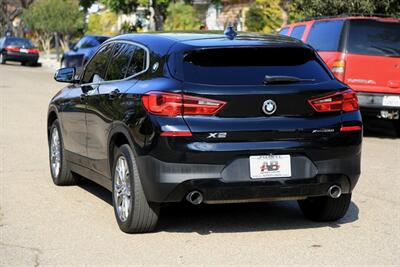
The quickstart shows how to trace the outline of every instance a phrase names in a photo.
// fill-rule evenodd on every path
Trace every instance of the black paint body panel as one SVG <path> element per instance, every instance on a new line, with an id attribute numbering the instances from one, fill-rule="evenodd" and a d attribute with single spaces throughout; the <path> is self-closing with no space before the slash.
<path id="1" fill-rule="evenodd" d="M 227 88 L 188 84 L 181 80 L 178 57 L 183 51 L 218 46 L 298 46 L 311 48 L 297 40 L 280 36 L 258 37 L 240 37 L 235 40 L 227 40 L 224 35 L 139 34 L 118 36 L 108 41 L 131 41 L 146 46 L 150 52 L 150 68 L 144 73 L 132 79 L 94 85 L 86 94 L 79 83 L 65 87 L 52 99 L 49 108 L 49 125 L 54 117 L 59 119 L 67 158 L 71 165 L 72 170 L 110 189 L 113 152 L 111 145 L 116 136 L 125 138 L 133 150 L 137 159 L 139 171 L 146 196 L 150 202 L 170 202 L 181 201 L 190 190 L 198 189 L 204 192 L 205 201 L 284 198 L 288 197 L 303 198 L 308 196 L 325 195 L 328 187 L 333 184 L 341 184 L 344 193 L 352 191 L 360 175 L 360 166 L 362 131 L 352 132 L 340 132 L 341 126 L 362 125 L 360 112 L 316 114 L 306 102 L 309 98 L 343 90 L 348 87 L 333 78 L 325 83 L 273 86 L 267 89 L 263 86 L 247 88 L 242 86 Z M 194 116 L 163 117 L 149 114 L 142 105 L 141 96 L 150 91 L 164 91 L 194 95 L 227 101 L 230 105 L 214 117 Z M 293 178 L 253 180 L 249 175 L 249 155 L 291 154 Z M 281 107 L 274 116 L 265 116 L 261 111 L 262 101 L 273 97 Z M 193 137 L 164 137 L 159 134 L 170 129 L 193 132 Z M 208 134 L 213 132 L 227 132 L 227 137 L 222 140 L 207 140 Z M 110 97 L 111 92 L 116 89 L 121 93 L 116 97 Z M 332 129 L 325 133 L 315 133 L 319 129 Z M 151 67 L 156 61 L 160 67 L 154 71 Z"/>

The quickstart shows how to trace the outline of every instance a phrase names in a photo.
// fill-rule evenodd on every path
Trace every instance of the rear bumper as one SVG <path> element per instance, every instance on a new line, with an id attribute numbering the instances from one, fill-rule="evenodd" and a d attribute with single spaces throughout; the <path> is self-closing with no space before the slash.
<path id="1" fill-rule="evenodd" d="M 37 54 L 32 54 L 13 52 L 8 52 L 4 54 L 5 61 L 6 60 L 10 61 L 27 62 L 37 62 L 39 57 L 39 55 Z"/>
<path id="2" fill-rule="evenodd" d="M 138 157 L 137 162 L 143 186 L 148 201 L 161 203 L 182 201 L 188 193 L 194 190 L 202 191 L 205 203 L 253 201 L 264 200 L 299 199 L 314 196 L 321 196 L 326 195 L 329 187 L 333 185 L 340 185 L 343 193 L 350 193 L 357 183 L 360 173 L 360 162 L 361 154 L 357 153 L 352 157 L 311 162 L 307 157 L 300 155 L 292 156 L 292 178 L 256 179 L 250 179 L 249 161 L 248 157 L 238 158 L 226 165 L 196 164 L 170 163 L 164 162 L 149 156 Z"/>
<path id="3" fill-rule="evenodd" d="M 359 92 L 357 93 L 358 101 L 360 104 L 361 109 L 368 110 L 400 110 L 400 107 L 394 106 L 384 106 L 383 103 L 383 98 L 386 96 L 400 96 L 400 91 L 399 89 L 399 94 L 391 94 L 371 93 L 365 93 Z"/>

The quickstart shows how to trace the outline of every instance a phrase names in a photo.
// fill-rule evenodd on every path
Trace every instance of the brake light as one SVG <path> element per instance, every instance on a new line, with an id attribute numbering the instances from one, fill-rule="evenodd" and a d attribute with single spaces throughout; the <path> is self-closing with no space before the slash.
<path id="1" fill-rule="evenodd" d="M 193 115 L 209 115 L 207 116 L 215 115 L 219 111 L 225 106 L 226 102 L 204 98 L 197 97 L 180 94 L 170 93 L 151 91 L 142 96 L 142 102 L 146 110 L 151 113 L 156 115 L 165 116 Z"/>
<path id="2" fill-rule="evenodd" d="M 310 105 L 314 108 L 315 111 L 320 112 L 333 112 L 342 111 L 347 112 L 356 111 L 359 109 L 359 105 L 356 93 L 350 89 L 345 91 L 344 91 L 317 98 L 310 99 L 309 101 Z"/>
<path id="3" fill-rule="evenodd" d="M 7 46 L 5 49 L 6 51 L 11 52 L 20 52 L 20 48 L 15 47 L 11 46 Z"/>
<path id="4" fill-rule="evenodd" d="M 334 63 L 332 65 L 332 72 L 337 79 L 341 81 L 344 81 L 345 67 L 345 61 L 343 60 L 336 60 L 338 61 L 334 61 Z"/>
<path id="5" fill-rule="evenodd" d="M 39 50 L 37 49 L 28 49 L 28 53 L 33 54 L 39 54 Z"/>

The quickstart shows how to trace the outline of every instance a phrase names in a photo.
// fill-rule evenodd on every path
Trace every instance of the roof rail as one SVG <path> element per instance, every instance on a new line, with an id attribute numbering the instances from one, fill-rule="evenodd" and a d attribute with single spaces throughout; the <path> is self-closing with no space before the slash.
<path id="1" fill-rule="evenodd" d="M 323 16 L 307 17 L 303 19 L 296 21 L 297 22 L 301 22 L 314 20 L 323 19 L 337 18 L 350 17 L 375 17 L 388 18 L 395 17 L 394 15 L 382 14 L 364 13 L 345 13 L 341 14 L 332 16 Z"/>

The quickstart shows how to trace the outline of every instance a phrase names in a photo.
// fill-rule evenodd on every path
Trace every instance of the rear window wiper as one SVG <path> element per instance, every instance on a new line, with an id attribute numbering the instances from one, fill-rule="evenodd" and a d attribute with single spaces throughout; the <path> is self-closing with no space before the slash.
<path id="1" fill-rule="evenodd" d="M 316 80 L 314 79 L 304 79 L 292 76 L 270 76 L 266 75 L 264 80 L 264 84 L 266 85 L 275 84 L 285 84 L 301 82 L 313 82 Z"/>

